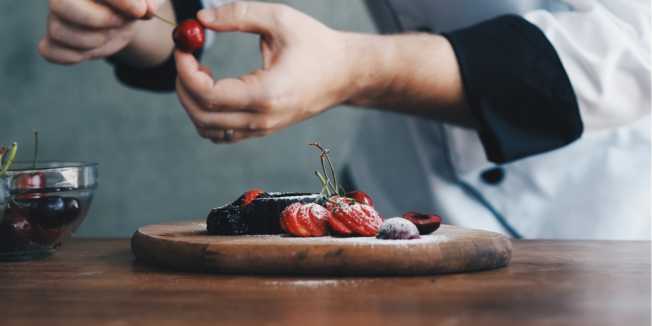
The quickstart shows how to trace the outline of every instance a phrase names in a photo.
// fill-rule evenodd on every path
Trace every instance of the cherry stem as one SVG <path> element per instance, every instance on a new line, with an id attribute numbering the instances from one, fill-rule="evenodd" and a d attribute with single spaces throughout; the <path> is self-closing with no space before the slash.
<path id="1" fill-rule="evenodd" d="M 332 177 L 334 185 L 330 182 L 330 178 L 327 178 L 328 184 L 332 189 L 335 194 L 342 196 L 342 189 L 339 185 L 337 178 L 337 174 L 335 170 L 334 166 L 328 155 L 330 151 L 322 146 L 318 143 L 311 143 L 310 146 L 317 148 L 320 152 L 320 159 L 323 171 L 325 176 L 328 176 L 324 160 L 329 164 L 330 174 Z"/>
<path id="2" fill-rule="evenodd" d="M 172 21 L 166 18 L 160 16 L 156 14 L 153 14 L 154 17 L 174 27 L 178 26 Z"/>
<path id="3" fill-rule="evenodd" d="M 320 160 L 322 168 L 323 174 L 324 172 L 323 176 L 324 176 L 326 181 L 326 185 L 332 190 L 332 193 L 338 193 L 337 189 L 335 188 L 327 174 L 324 160 L 322 156 L 320 156 Z"/>
<path id="4" fill-rule="evenodd" d="M 34 130 L 34 152 L 32 166 L 33 169 L 36 169 L 36 167 L 38 156 L 38 147 L 39 143 L 38 132 L 37 130 Z"/>
<path id="5" fill-rule="evenodd" d="M 332 194 L 327 184 L 328 183 L 327 178 L 317 171 L 315 171 L 315 175 L 319 178 L 322 185 L 322 189 L 320 193 L 322 195 L 324 195 L 324 192 L 329 198 Z"/>

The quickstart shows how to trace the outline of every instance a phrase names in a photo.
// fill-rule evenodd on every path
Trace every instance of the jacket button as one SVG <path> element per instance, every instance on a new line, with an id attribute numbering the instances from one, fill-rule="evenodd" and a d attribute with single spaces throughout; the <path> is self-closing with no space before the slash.
<path id="1" fill-rule="evenodd" d="M 501 183 L 504 179 L 505 177 L 505 170 L 501 167 L 497 167 L 486 170 L 481 175 L 482 180 L 486 183 L 490 185 L 497 185 Z"/>

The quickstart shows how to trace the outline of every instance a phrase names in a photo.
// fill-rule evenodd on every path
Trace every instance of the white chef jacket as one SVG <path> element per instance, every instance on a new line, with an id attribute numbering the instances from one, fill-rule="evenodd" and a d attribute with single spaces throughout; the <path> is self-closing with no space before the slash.
<path id="1" fill-rule="evenodd" d="M 650 95 L 650 5 L 645 0 L 494 0 L 490 1 L 464 0 L 389 0 L 403 29 L 421 29 L 424 21 L 430 30 L 440 32 L 461 28 L 507 13 L 518 14 L 541 29 L 557 52 L 569 77 L 578 101 L 584 132 L 580 139 L 569 145 L 551 152 L 535 155 L 501 166 L 506 176 L 499 184 L 488 184 L 480 175 L 497 165 L 487 160 L 477 132 L 460 127 L 392 113 L 370 112 L 364 118 L 353 146 L 355 154 L 350 157 L 352 176 L 357 187 L 372 194 L 380 212 L 389 217 L 410 210 L 439 213 L 449 223 L 465 227 L 490 230 L 526 238 L 575 239 L 650 239 Z M 227 1 L 204 0 L 205 6 L 214 6 Z"/>

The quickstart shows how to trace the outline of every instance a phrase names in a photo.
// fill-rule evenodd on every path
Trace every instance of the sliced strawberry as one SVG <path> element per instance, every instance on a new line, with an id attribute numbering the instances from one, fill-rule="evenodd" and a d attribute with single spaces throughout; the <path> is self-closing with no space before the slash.
<path id="1" fill-rule="evenodd" d="M 328 231 L 326 225 L 331 213 L 323 207 L 315 203 L 304 204 L 300 203 L 294 203 L 286 208 L 281 215 L 281 227 L 287 232 L 295 236 L 302 237 L 314 237 L 327 235 Z"/>
<path id="2" fill-rule="evenodd" d="M 361 204 L 350 199 L 340 197 L 336 197 L 327 203 L 327 208 L 331 209 L 331 217 L 329 220 L 329 224 L 335 233 L 343 235 L 376 236 L 382 223 L 382 219 L 376 210 L 372 206 Z"/>
<path id="3" fill-rule="evenodd" d="M 310 220 L 309 227 L 313 236 L 323 236 L 328 234 L 327 223 L 328 217 L 330 214 L 324 207 L 316 204 L 311 205 L 306 205 L 306 210 Z"/>
<path id="4" fill-rule="evenodd" d="M 312 222 L 310 219 L 308 211 L 306 205 L 301 205 L 295 216 L 293 216 L 295 223 L 291 223 L 291 227 L 294 231 L 292 234 L 296 236 L 303 237 L 308 237 L 312 235 L 312 231 L 310 225 L 311 227 Z M 292 221 L 292 219 L 289 220 Z"/>
<path id="5" fill-rule="evenodd" d="M 353 231 L 350 229 L 344 224 L 337 219 L 333 217 L 333 218 L 328 219 L 328 223 L 333 232 L 340 235 L 346 236 L 353 235 Z"/>

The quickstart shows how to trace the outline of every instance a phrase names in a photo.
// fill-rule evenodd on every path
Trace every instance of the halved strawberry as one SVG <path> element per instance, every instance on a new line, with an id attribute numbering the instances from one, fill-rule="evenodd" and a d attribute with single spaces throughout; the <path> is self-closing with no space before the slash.
<path id="1" fill-rule="evenodd" d="M 301 203 L 294 203 L 286 208 L 281 215 L 281 228 L 288 233 L 300 237 L 316 237 L 328 235 L 327 222 L 330 216 L 330 212 L 320 205 L 315 203 L 309 203 L 305 204 Z"/>
<path id="2" fill-rule="evenodd" d="M 333 197 L 327 202 L 326 206 L 332 215 L 328 220 L 329 225 L 335 233 L 342 235 L 376 236 L 383 222 L 378 212 L 371 206 L 359 203 L 349 198 L 343 197 Z"/>

